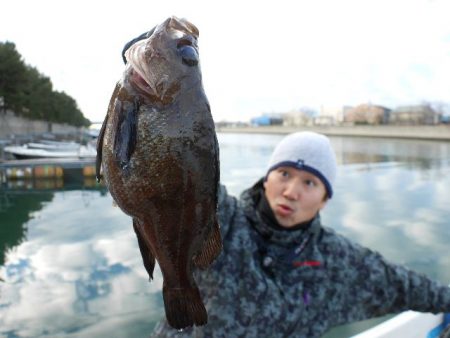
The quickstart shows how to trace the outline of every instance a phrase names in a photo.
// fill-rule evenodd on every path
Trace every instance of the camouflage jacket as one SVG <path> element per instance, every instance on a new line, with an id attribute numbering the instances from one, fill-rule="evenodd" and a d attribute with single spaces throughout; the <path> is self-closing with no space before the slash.
<path id="1" fill-rule="evenodd" d="M 315 218 L 310 227 L 305 230 L 286 231 L 276 230 L 264 223 L 255 206 L 263 183 L 259 181 L 255 186 L 244 192 L 239 200 L 227 194 L 225 188 L 221 187 L 219 202 L 219 218 L 223 239 L 223 251 L 208 270 L 196 272 L 195 277 L 208 313 L 208 325 L 186 329 L 180 332 L 169 327 L 165 321 L 158 324 L 153 336 L 158 337 L 301 337 L 310 338 L 319 337 L 334 326 L 410 309 L 425 312 L 450 312 L 450 288 L 432 281 L 425 276 L 388 262 L 379 254 L 354 243 L 330 229 L 322 227 L 319 216 Z"/>

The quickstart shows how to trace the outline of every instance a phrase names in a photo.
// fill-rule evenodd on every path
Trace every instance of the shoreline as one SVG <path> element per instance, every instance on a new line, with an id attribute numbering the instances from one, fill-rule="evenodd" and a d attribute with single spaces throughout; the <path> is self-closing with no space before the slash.
<path id="1" fill-rule="evenodd" d="M 330 136 L 368 137 L 379 138 L 384 138 L 405 139 L 450 141 L 450 125 L 424 126 L 391 126 L 385 125 L 383 126 L 300 126 L 296 127 L 284 126 L 268 126 L 246 127 L 216 127 L 216 132 L 221 133 L 238 133 L 277 134 L 287 134 L 299 131 L 312 131 Z"/>

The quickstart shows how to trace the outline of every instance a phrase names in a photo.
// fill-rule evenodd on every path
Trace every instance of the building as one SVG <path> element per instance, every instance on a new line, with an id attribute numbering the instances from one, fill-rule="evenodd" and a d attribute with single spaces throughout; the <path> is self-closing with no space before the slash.
<path id="1" fill-rule="evenodd" d="M 252 118 L 251 121 L 251 125 L 256 126 L 263 126 L 278 125 L 282 125 L 283 121 L 282 117 L 274 115 L 263 115 L 261 116 Z"/>
<path id="2" fill-rule="evenodd" d="M 319 125 L 331 125 L 342 124 L 344 121 L 344 117 L 347 111 L 353 107 L 347 106 L 321 106 L 320 111 L 318 116 L 314 118 L 314 124 Z"/>
<path id="3" fill-rule="evenodd" d="M 364 124 L 375 125 L 386 124 L 389 122 L 389 118 L 391 110 L 382 106 L 370 104 L 361 104 L 347 110 L 343 120 L 347 123 L 356 124 Z"/>
<path id="4" fill-rule="evenodd" d="M 315 111 L 311 109 L 307 108 L 302 108 L 298 110 L 294 110 L 283 114 L 283 125 L 288 126 L 309 126 L 313 124 L 313 119 L 315 115 L 317 115 Z"/>
<path id="5" fill-rule="evenodd" d="M 389 120 L 389 124 L 404 125 L 431 125 L 438 124 L 440 120 L 440 115 L 433 109 L 428 105 L 417 105 L 415 106 L 402 106 L 395 109 L 391 112 Z"/>

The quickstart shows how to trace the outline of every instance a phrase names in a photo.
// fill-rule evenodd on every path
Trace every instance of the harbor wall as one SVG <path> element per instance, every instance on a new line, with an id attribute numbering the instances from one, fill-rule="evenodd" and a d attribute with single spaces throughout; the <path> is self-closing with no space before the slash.
<path id="1" fill-rule="evenodd" d="M 75 133 L 79 131 L 79 128 L 72 126 L 64 124 L 53 123 L 45 121 L 37 120 L 31 120 L 15 115 L 9 111 L 5 113 L 0 111 L 0 139 L 8 139 L 13 137 L 13 135 L 24 135 L 39 134 L 48 132 L 64 134 L 71 133 Z"/>
<path id="2" fill-rule="evenodd" d="M 385 125 L 383 126 L 329 126 L 299 127 L 277 126 L 237 127 L 217 127 L 215 131 L 226 133 L 250 133 L 273 134 L 287 134 L 299 131 L 312 131 L 324 134 L 330 136 L 342 136 L 365 137 L 396 138 L 430 140 L 439 140 L 450 141 L 450 125 L 439 125 L 431 126 L 427 125 L 405 126 L 395 126 Z"/>

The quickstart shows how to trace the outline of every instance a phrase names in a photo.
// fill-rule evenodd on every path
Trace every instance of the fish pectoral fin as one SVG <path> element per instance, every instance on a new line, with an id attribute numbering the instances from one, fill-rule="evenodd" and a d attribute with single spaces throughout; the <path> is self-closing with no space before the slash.
<path id="1" fill-rule="evenodd" d="M 135 149 L 137 137 L 137 116 L 140 104 L 138 98 L 135 98 L 133 102 L 128 102 L 125 105 L 125 111 L 121 111 L 119 115 L 118 120 L 114 143 L 114 155 L 121 168 L 124 169 L 128 166 L 131 156 Z"/>
<path id="2" fill-rule="evenodd" d="M 108 114 L 107 114 L 102 124 L 102 126 L 100 130 L 99 135 L 97 139 L 96 152 L 96 160 L 95 173 L 97 181 L 98 183 L 102 179 L 101 170 L 102 157 L 103 141 L 106 127 L 108 119 Z"/>
<path id="3" fill-rule="evenodd" d="M 152 252 L 151 250 L 146 243 L 139 229 L 138 222 L 137 220 L 133 219 L 133 227 L 135 231 L 137 238 L 139 247 L 143 261 L 144 266 L 149 276 L 149 280 L 153 280 L 153 273 L 155 265 L 155 257 Z"/>
<path id="4" fill-rule="evenodd" d="M 198 288 L 195 286 L 187 288 L 171 288 L 166 286 L 164 281 L 163 288 L 163 295 L 166 317 L 169 325 L 176 329 L 182 329 L 194 325 L 200 326 L 207 324 L 207 313 L 199 292 Z"/>
<path id="5" fill-rule="evenodd" d="M 220 231 L 220 227 L 216 218 L 215 224 L 212 230 L 204 243 L 202 248 L 198 254 L 193 257 L 193 261 L 196 266 L 202 269 L 206 269 L 214 260 L 220 253 L 222 249 L 222 240 Z"/>

